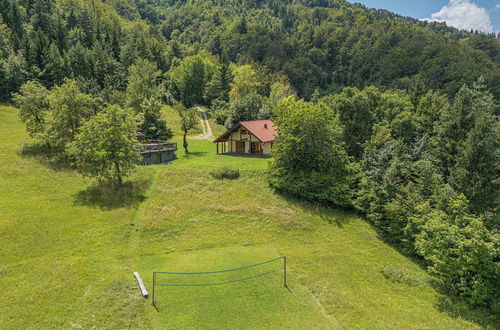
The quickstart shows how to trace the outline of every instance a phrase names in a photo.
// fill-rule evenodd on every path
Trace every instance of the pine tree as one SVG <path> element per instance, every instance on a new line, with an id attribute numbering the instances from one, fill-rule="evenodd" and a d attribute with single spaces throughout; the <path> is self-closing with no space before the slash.
<path id="1" fill-rule="evenodd" d="M 468 132 L 467 137 L 461 146 L 456 156 L 456 165 L 451 169 L 450 178 L 450 182 L 454 188 L 463 193 L 469 199 L 471 206 L 476 212 L 495 211 L 500 203 L 499 197 L 500 185 L 500 126 L 497 118 L 489 112 L 484 111 L 477 114 L 474 121 L 474 127 Z M 492 109 L 495 105 L 491 104 L 488 108 Z"/>
<path id="2" fill-rule="evenodd" d="M 161 107 L 162 105 L 159 99 L 145 99 L 141 105 L 143 113 L 142 114 L 143 119 L 141 124 L 139 128 L 141 133 L 143 133 L 148 140 L 162 140 L 164 141 L 169 139 L 173 136 L 171 129 L 167 124 L 166 120 L 162 116 Z"/>
<path id="3" fill-rule="evenodd" d="M 31 10 L 32 17 L 31 19 L 34 30 L 40 30 L 46 33 L 51 33 L 52 24 L 50 15 L 54 10 L 53 2 L 50 0 L 35 0 L 35 1 Z"/>
<path id="4" fill-rule="evenodd" d="M 44 56 L 44 65 L 45 69 L 43 73 L 41 78 L 44 82 L 46 86 L 58 85 L 62 83 L 66 75 L 64 61 L 59 51 L 58 46 L 54 43 L 52 43 L 46 52 Z"/>

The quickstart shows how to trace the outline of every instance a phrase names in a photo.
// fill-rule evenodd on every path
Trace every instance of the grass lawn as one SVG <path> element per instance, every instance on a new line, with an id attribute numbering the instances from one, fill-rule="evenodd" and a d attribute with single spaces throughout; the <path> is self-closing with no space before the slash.
<path id="1" fill-rule="evenodd" d="M 361 218 L 353 214 L 287 199 L 273 193 L 267 185 L 265 173 L 269 159 L 215 156 L 215 147 L 210 141 L 190 140 L 190 153 L 178 152 L 179 159 L 169 166 L 139 167 L 130 180 L 136 183 L 117 196 L 100 195 L 91 181 L 38 154 L 35 148 L 23 148 L 30 140 L 12 107 L 0 107 L 0 293 L 0 329 L 47 328 L 160 328 L 261 329 L 404 328 L 452 329 L 479 328 L 476 324 L 459 317 L 443 305 L 444 298 L 428 284 L 429 276 L 418 266 L 379 239 L 375 231 Z M 260 262 L 284 255 L 288 257 L 288 275 L 290 290 L 283 288 L 281 272 L 248 281 L 221 286 L 180 288 L 162 287 L 157 290 L 159 312 L 151 306 L 151 301 L 141 297 L 132 272 L 138 269 L 150 291 L 152 271 L 202 271 L 232 268 Z M 279 263 L 237 272 L 205 276 L 161 276 L 161 283 L 191 283 L 232 280 L 279 267 Z M 242 176 L 238 181 L 221 181 L 213 179 L 208 172 L 221 165 L 240 168 Z M 385 267 L 401 270 L 416 280 L 412 284 L 404 284 L 384 276 L 380 270 Z"/>

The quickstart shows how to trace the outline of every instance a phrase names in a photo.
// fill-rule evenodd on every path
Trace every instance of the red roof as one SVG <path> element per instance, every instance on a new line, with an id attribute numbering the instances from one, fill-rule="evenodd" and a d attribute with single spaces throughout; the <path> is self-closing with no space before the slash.
<path id="1" fill-rule="evenodd" d="M 241 126 L 245 128 L 262 142 L 270 142 L 275 141 L 275 137 L 277 133 L 274 124 L 271 120 L 258 120 L 256 121 L 244 121 L 240 122 L 216 140 L 213 142 L 217 142 L 226 137 L 227 135 Z"/>
<path id="2" fill-rule="evenodd" d="M 276 129 L 273 122 L 270 120 L 261 120 L 257 121 L 244 121 L 239 123 L 244 127 L 262 142 L 270 142 L 275 141 Z"/>

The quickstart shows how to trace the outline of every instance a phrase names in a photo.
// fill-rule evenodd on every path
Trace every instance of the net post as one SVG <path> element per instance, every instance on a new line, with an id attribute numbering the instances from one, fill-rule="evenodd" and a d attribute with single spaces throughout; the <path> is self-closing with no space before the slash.
<path id="1" fill-rule="evenodd" d="M 283 277 L 284 283 L 284 287 L 287 288 L 288 288 L 287 283 L 287 277 L 286 270 L 287 272 L 286 265 L 286 256 L 283 256 L 283 269 L 284 279 Z"/>
<path id="2" fill-rule="evenodd" d="M 155 292 L 156 276 L 156 272 L 153 272 L 153 278 L 152 295 L 152 305 L 157 309 L 156 303 L 155 300 Z"/>

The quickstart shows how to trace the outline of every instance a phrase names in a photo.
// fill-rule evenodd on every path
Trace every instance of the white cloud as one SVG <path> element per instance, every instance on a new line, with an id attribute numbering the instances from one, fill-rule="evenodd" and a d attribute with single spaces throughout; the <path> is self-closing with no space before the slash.
<path id="1" fill-rule="evenodd" d="M 445 22 L 449 25 L 460 29 L 471 30 L 471 29 L 489 33 L 493 32 L 493 28 L 488 11 L 469 0 L 449 0 L 449 4 L 441 8 L 441 10 L 431 15 L 431 18 L 427 18 L 423 20 L 432 21 Z M 499 3 L 496 8 L 500 7 Z"/>

